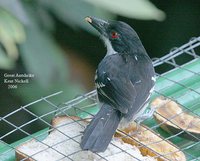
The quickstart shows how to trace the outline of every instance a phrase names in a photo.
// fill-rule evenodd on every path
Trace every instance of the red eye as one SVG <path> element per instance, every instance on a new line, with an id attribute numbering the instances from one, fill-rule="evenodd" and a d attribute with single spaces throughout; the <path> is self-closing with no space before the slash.
<path id="1" fill-rule="evenodd" d="M 112 38 L 115 39 L 119 37 L 118 33 L 116 32 L 112 32 L 111 35 Z"/>

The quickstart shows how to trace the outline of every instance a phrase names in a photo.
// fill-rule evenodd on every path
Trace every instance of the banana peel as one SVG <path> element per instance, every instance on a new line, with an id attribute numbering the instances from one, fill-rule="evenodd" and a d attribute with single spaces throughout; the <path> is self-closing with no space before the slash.
<path id="1" fill-rule="evenodd" d="M 118 130 L 114 136 L 120 138 L 123 142 L 128 143 L 130 144 L 138 147 L 143 155 L 148 155 L 153 157 L 159 161 L 163 161 L 167 160 L 174 161 L 186 161 L 186 158 L 183 152 L 171 142 L 166 140 L 145 125 L 138 125 L 134 122 L 132 122 L 127 128 Z M 128 133 L 128 137 L 127 135 Z"/>
<path id="2" fill-rule="evenodd" d="M 168 132 L 172 134 L 178 134 L 179 132 L 179 136 L 193 141 L 198 141 L 200 138 L 200 118 L 196 116 L 190 114 L 183 110 L 183 108 L 177 103 L 167 98 L 161 97 L 157 97 L 151 104 L 151 108 L 156 108 L 154 115 L 155 120 L 159 123 L 161 128 Z"/>

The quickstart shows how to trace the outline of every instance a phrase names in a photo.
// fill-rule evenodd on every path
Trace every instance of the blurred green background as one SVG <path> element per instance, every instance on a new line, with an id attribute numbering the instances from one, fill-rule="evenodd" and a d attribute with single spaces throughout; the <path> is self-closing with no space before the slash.
<path id="1" fill-rule="evenodd" d="M 131 25 L 136 31 L 140 37 L 150 57 L 160 57 L 166 54 L 172 47 L 181 45 L 185 43 L 192 37 L 199 36 L 200 30 L 200 1 L 196 0 L 170 0 L 166 1 L 152 0 L 76 0 L 0 0 L 0 118 L 14 110 L 32 101 L 34 101 L 44 96 L 60 91 L 65 92 L 60 96 L 55 98 L 57 102 L 61 103 L 93 89 L 94 89 L 94 83 L 93 79 L 95 70 L 99 62 L 104 56 L 106 50 L 94 29 L 83 20 L 87 15 L 99 17 L 105 19 L 114 19 L 124 21 Z M 5 73 L 21 73 L 34 74 L 34 78 L 30 79 L 28 84 L 17 84 L 17 89 L 8 89 L 8 84 L 4 83 Z M 9 121 L 15 122 L 17 126 L 21 125 L 32 117 L 26 113 L 20 112 L 12 116 Z M 37 115 L 52 110 L 47 107 L 39 104 L 34 108 Z M 5 134 L 12 129 L 2 121 L 0 124 L 0 136 Z M 13 142 L 9 136 L 3 139 Z M 36 132 L 39 129 L 34 126 Z M 27 132 L 31 128 L 26 127 Z M 17 135 L 22 137 L 21 133 Z"/>

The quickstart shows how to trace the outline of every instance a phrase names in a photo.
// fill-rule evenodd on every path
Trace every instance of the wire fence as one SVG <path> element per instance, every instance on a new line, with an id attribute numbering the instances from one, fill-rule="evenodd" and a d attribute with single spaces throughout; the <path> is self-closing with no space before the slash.
<path id="1" fill-rule="evenodd" d="M 142 143 L 130 134 L 118 129 L 118 132 L 122 134 L 121 138 L 128 138 L 133 140 L 138 148 L 144 148 L 149 149 L 154 152 L 153 158 L 160 160 L 170 160 L 168 156 L 178 152 L 180 152 L 184 154 L 187 160 L 200 160 L 200 156 L 199 152 L 200 146 L 200 119 L 200 50 L 200 37 L 192 38 L 189 42 L 178 48 L 175 48 L 161 58 L 154 58 L 153 61 L 154 66 L 157 73 L 157 80 L 154 93 L 151 99 L 153 100 L 158 97 L 162 96 L 166 99 L 165 105 L 171 101 L 175 101 L 182 108 L 181 112 L 174 114 L 169 117 L 165 117 L 156 111 L 157 116 L 161 116 L 165 121 L 157 123 L 153 117 L 144 121 L 144 125 L 148 126 L 145 130 L 150 130 L 155 132 L 158 136 L 162 135 L 162 139 L 155 142 L 151 142 L 147 144 Z M 41 144 L 39 145 L 44 147 L 42 150 L 38 149 L 38 151 L 28 156 L 28 158 L 37 159 L 34 157 L 50 150 L 54 155 L 58 155 L 58 160 L 70 160 L 75 161 L 72 156 L 84 153 L 79 148 L 69 152 L 63 151 L 57 147 L 60 145 L 73 144 L 78 146 L 82 133 L 78 132 L 77 135 L 70 135 L 64 132 L 61 127 L 54 127 L 50 121 L 54 116 L 58 116 L 65 115 L 65 116 L 74 115 L 79 116 L 79 119 L 72 118 L 67 124 L 77 123 L 81 127 L 82 131 L 86 126 L 83 122 L 84 118 L 92 118 L 94 114 L 98 111 L 97 94 L 95 90 L 80 96 L 66 102 L 54 102 L 52 98 L 58 97 L 64 93 L 58 92 L 42 98 L 21 107 L 5 115 L 0 117 L 0 123 L 9 129 L 0 135 L 0 160 L 14 160 L 16 147 L 33 139 Z M 150 149 L 150 145 L 155 145 L 162 141 L 166 141 L 173 146 L 176 145 L 176 151 L 172 151 L 168 153 L 162 154 L 157 151 Z M 195 118 L 192 122 L 194 122 L 195 131 L 191 131 L 191 126 L 184 128 L 174 123 L 174 119 L 175 119 L 181 116 L 185 113 L 188 117 L 191 116 Z M 60 135 L 66 136 L 58 142 L 50 144 L 42 141 L 56 128 Z M 126 149 L 124 149 L 112 142 L 111 145 L 117 149 L 116 153 L 120 153 L 122 152 L 136 160 L 140 160 L 133 154 Z M 29 119 L 25 122 L 18 124 L 12 120 L 12 117 L 23 117 L 23 114 L 27 114 Z M 37 104 L 41 104 L 41 109 L 43 104 L 48 105 L 48 110 L 40 110 L 43 112 L 38 113 L 35 109 Z M 109 160 L 109 155 L 95 153 L 96 157 L 100 160 Z M 172 125 L 172 134 L 163 130 L 162 125 Z M 22 135 L 24 139 L 16 140 L 11 143 L 8 138 L 17 136 L 18 134 Z M 36 128 L 38 132 L 25 130 L 27 127 L 31 128 L 37 125 L 41 125 L 41 128 Z M 21 159 L 26 161 L 26 157 Z M 148 112 L 150 107 L 146 108 Z M 60 126 L 67 126 L 65 124 Z M 173 130 L 173 124 L 175 128 Z"/>

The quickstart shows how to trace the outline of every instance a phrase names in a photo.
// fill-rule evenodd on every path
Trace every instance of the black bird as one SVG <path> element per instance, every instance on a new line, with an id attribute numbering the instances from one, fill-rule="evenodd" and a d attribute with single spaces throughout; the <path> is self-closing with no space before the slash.
<path id="1" fill-rule="evenodd" d="M 107 48 L 107 54 L 100 63 L 96 71 L 95 82 L 99 101 L 101 106 L 100 110 L 86 128 L 83 135 L 80 146 L 84 150 L 89 150 L 93 152 L 102 152 L 106 150 L 120 122 L 124 122 L 122 126 L 126 126 L 128 123 L 141 117 L 149 101 L 150 95 L 153 90 L 155 82 L 155 74 L 152 62 L 141 42 L 136 32 L 126 23 L 119 21 L 106 21 L 93 17 L 86 17 L 86 21 L 90 23 L 95 29 L 99 31 L 100 35 L 104 42 Z"/>

